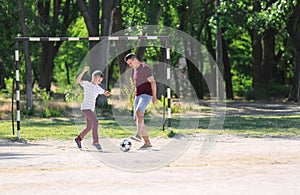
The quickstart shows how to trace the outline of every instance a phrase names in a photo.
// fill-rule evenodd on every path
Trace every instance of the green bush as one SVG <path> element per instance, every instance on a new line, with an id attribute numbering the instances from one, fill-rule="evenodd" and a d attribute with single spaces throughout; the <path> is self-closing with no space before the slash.
<path id="1" fill-rule="evenodd" d="M 79 103 L 83 101 L 83 92 L 82 88 L 81 88 L 77 85 L 73 85 L 73 86 L 69 88 L 64 91 L 65 97 L 66 102 L 69 103 Z"/>
<path id="2" fill-rule="evenodd" d="M 290 88 L 287 84 L 283 84 L 277 81 L 273 80 L 271 80 L 268 85 L 267 88 L 267 94 L 269 97 L 282 98 L 288 97 L 290 89 Z"/>
<path id="3" fill-rule="evenodd" d="M 247 91 L 246 91 L 245 95 L 245 99 L 249 101 L 250 100 L 254 100 L 254 93 L 252 88 L 251 88 Z"/>
<path id="4" fill-rule="evenodd" d="M 171 112 L 174 113 L 179 113 L 183 110 L 180 104 L 172 104 L 171 108 Z"/>
<path id="5" fill-rule="evenodd" d="M 12 92 L 13 80 L 14 79 L 9 78 L 11 79 L 4 78 L 5 87 L 7 88 L 3 89 L 0 89 L 0 96 L 4 97 L 5 98 L 11 98 L 12 94 L 12 93 L 16 93 L 14 92 Z"/>
<path id="6" fill-rule="evenodd" d="M 250 93 L 251 95 L 252 87 L 252 79 L 249 77 L 241 75 L 240 76 L 234 75 L 232 78 L 233 90 L 234 94 L 241 97 L 245 97 L 248 96 L 248 98 Z"/>
<path id="7" fill-rule="evenodd" d="M 125 86 L 122 87 L 121 90 L 122 95 L 125 95 L 127 97 L 128 103 L 128 109 L 134 110 L 133 109 L 134 105 L 134 101 L 135 89 L 134 82 L 132 78 L 130 78 L 130 86 L 127 87 Z"/>
<path id="8" fill-rule="evenodd" d="M 23 107 L 25 108 L 21 109 L 21 115 L 24 116 L 34 116 L 35 112 L 36 114 L 36 109 L 34 105 L 33 107 L 29 108 Z"/>
<path id="9" fill-rule="evenodd" d="M 56 117 L 60 117 L 62 115 L 62 111 L 59 109 L 55 109 L 47 107 L 46 107 L 44 111 L 41 112 L 40 117 L 43 118 Z"/>
<path id="10" fill-rule="evenodd" d="M 49 92 L 48 92 L 44 89 L 40 89 L 38 88 L 36 92 L 37 96 L 42 102 L 42 104 L 45 106 L 42 108 L 45 108 L 41 111 L 40 116 L 41 118 L 58 117 L 60 117 L 61 116 L 63 111 L 58 108 L 53 108 L 50 103 L 51 102 L 53 98 L 51 96 Z"/>
<path id="11" fill-rule="evenodd" d="M 179 133 L 173 130 L 169 130 L 171 131 L 168 131 L 167 135 L 170 139 L 171 138 L 173 137 L 177 134 Z"/>

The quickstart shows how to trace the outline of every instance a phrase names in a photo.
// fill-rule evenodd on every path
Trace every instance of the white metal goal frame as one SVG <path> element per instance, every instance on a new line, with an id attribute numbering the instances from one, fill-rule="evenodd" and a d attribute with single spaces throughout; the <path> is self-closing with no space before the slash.
<path id="1" fill-rule="evenodd" d="M 19 66 L 20 62 L 19 47 L 19 42 L 23 41 L 36 42 L 40 42 L 73 41 L 100 41 L 106 39 L 110 41 L 126 40 L 130 41 L 135 40 L 135 41 L 142 40 L 164 40 L 165 46 L 164 44 L 165 52 L 165 63 L 169 66 L 170 60 L 170 45 L 169 36 L 162 35 L 160 36 L 110 36 L 88 37 L 15 37 L 15 69 L 16 93 L 16 111 L 17 131 L 18 139 L 21 140 L 21 120 L 20 89 L 20 76 Z M 167 122 L 168 129 L 171 129 L 171 124 L 172 120 L 171 115 L 171 90 L 170 86 L 171 72 L 170 66 L 167 67 L 166 73 L 166 77 L 167 109 L 167 121 L 165 115 L 165 105 L 163 111 L 163 131 Z M 14 123 L 13 110 L 12 111 L 12 118 L 13 130 L 14 128 Z M 12 108 L 13 109 L 13 105 Z"/>

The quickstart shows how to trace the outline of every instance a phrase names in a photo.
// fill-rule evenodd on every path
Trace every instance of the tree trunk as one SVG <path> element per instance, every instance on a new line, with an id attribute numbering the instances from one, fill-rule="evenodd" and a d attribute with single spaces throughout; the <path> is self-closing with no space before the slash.
<path id="1" fill-rule="evenodd" d="M 99 14 L 100 8 L 100 4 L 99 0 L 89 0 L 87 5 L 86 0 L 77 0 L 77 5 L 82 16 L 83 16 L 87 30 L 88 30 L 88 36 L 91 37 L 99 37 L 99 21 L 100 19 Z M 89 61 L 91 62 L 89 63 L 90 69 L 90 73 L 91 73 L 97 69 L 99 69 L 96 64 L 92 63 L 95 61 L 91 59 Z M 89 50 L 93 50 L 91 49 L 96 46 L 99 42 L 100 41 L 89 41 Z M 100 53 L 103 55 L 103 52 Z"/>
<path id="2" fill-rule="evenodd" d="M 276 33 L 274 29 L 268 29 L 264 31 L 264 36 L 260 35 L 257 29 L 249 30 L 252 41 L 252 50 L 253 72 L 253 94 L 255 100 L 263 100 L 267 98 L 266 88 L 267 88 L 269 82 L 272 78 L 273 73 L 275 65 L 275 33 Z M 262 44 L 262 39 L 263 41 L 264 44 Z"/>
<path id="3" fill-rule="evenodd" d="M 215 67 L 216 57 L 216 53 L 213 47 L 212 42 L 213 44 L 212 37 L 212 33 L 210 28 L 207 22 L 206 26 L 207 34 L 207 39 L 205 44 L 208 52 L 211 56 L 211 58 L 209 58 L 210 72 L 210 80 L 211 86 L 216 86 L 216 72 Z M 211 96 L 216 96 L 216 89 L 215 87 L 211 87 L 211 89 L 214 91 L 210 91 Z"/>
<path id="4" fill-rule="evenodd" d="M 257 30 L 253 30 L 251 35 L 252 41 L 252 58 L 253 80 L 253 84 L 252 82 L 253 88 L 253 93 L 254 99 L 265 99 L 266 95 L 264 86 L 260 83 L 262 83 L 261 78 L 261 74 L 262 68 L 261 70 L 262 56 L 262 52 L 261 35 L 259 35 Z"/>
<path id="5" fill-rule="evenodd" d="M 179 82 L 179 78 L 177 72 L 178 71 L 174 71 L 173 73 L 174 77 L 175 87 L 175 97 L 177 98 L 181 98 L 180 87 Z M 163 94 L 165 93 L 165 90 L 158 90 L 157 95 L 158 93 L 158 97 L 162 97 L 160 96 L 163 95 L 166 97 L 167 94 Z"/>
<path id="6" fill-rule="evenodd" d="M 128 68 L 128 66 L 124 60 L 125 56 L 127 55 L 128 51 L 124 51 L 127 49 L 127 44 L 126 46 L 127 41 L 125 40 L 120 40 L 115 42 L 116 46 L 116 53 L 118 54 L 118 58 L 119 74 L 120 75 L 119 79 L 120 89 L 124 89 L 126 86 L 130 86 L 130 81 L 129 79 L 122 76 Z M 118 5 L 113 13 L 112 33 L 114 33 L 118 34 L 117 32 L 124 30 L 122 16 L 122 11 L 121 9 L 122 7 L 119 0 Z M 120 98 L 124 100 L 125 99 L 127 98 L 126 94 L 122 93 L 120 94 Z"/>
<path id="7" fill-rule="evenodd" d="M 102 10 L 101 23 L 101 36 L 110 36 L 112 31 L 112 25 L 114 9 L 115 9 L 117 1 L 116 0 L 113 0 L 109 1 L 102 1 L 102 5 L 101 10 Z M 106 82 L 102 84 L 102 87 L 107 90 L 109 89 L 109 84 L 111 77 L 112 79 L 113 71 L 112 72 L 114 63 L 111 64 L 111 70 L 109 70 L 108 57 L 109 56 L 110 42 L 108 39 L 105 39 L 100 42 L 105 46 L 101 47 L 101 49 L 104 49 L 99 52 L 100 58 L 100 63 L 99 61 L 101 67 L 106 67 L 104 68 L 106 69 L 102 70 L 104 75 L 106 79 L 103 81 Z M 102 105 L 106 106 L 107 104 L 107 97 L 101 95 L 97 97 L 97 102 L 101 102 Z M 94 10 L 91 14 L 98 11 L 99 13 L 99 10 Z M 93 67 L 91 67 L 91 68 L 93 72 Z M 90 0 L 93 1 L 95 0 Z"/>
<path id="8" fill-rule="evenodd" d="M 146 10 L 147 20 L 147 25 L 157 25 L 161 14 L 162 8 L 159 1 L 155 0 L 150 0 L 149 3 L 147 3 L 148 6 Z M 138 47 L 136 51 L 136 54 L 138 58 L 142 60 L 145 52 L 147 48 L 139 45 L 145 45 L 144 42 L 144 40 L 139 40 Z M 144 36 L 146 32 L 143 32 L 143 34 Z"/>
<path id="9" fill-rule="evenodd" d="M 228 54 L 228 48 L 226 42 L 222 36 L 222 42 L 223 54 L 224 72 L 224 77 L 226 86 L 226 98 L 229 99 L 234 99 L 233 91 L 232 86 L 232 81 L 231 66 Z M 223 30 L 222 29 L 223 33 L 225 32 L 224 28 Z"/>
<path id="10" fill-rule="evenodd" d="M 5 69 L 4 68 L 5 66 L 2 61 L 0 64 L 0 89 L 6 89 L 5 80 L 4 82 L 5 74 Z"/>
<path id="11" fill-rule="evenodd" d="M 89 0 L 89 9 L 88 7 L 85 0 L 77 0 L 77 3 L 79 10 L 84 18 L 85 23 L 87 28 L 89 37 L 98 37 L 99 35 L 99 13 L 100 7 L 99 0 Z M 89 42 L 90 46 L 90 50 L 99 42 L 95 41 L 91 41 Z M 90 12 L 89 10 L 90 8 Z"/>
<path id="12" fill-rule="evenodd" d="M 253 82 L 252 80 L 253 93 L 254 99 L 258 99 L 257 100 L 266 98 L 266 93 L 265 88 L 262 84 L 261 78 L 262 70 L 262 66 L 261 68 L 262 62 L 262 52 L 263 54 L 262 45 L 262 41 L 261 43 L 262 38 L 261 34 L 260 34 L 258 29 L 250 29 L 249 32 L 252 42 L 252 56 Z M 261 6 L 259 2 L 255 0 L 254 5 L 254 11 L 259 12 L 261 11 Z"/>
<path id="13" fill-rule="evenodd" d="M 190 94 L 191 100 L 195 100 L 195 97 L 197 100 L 203 98 L 203 92 L 200 90 L 203 90 L 202 75 L 199 70 L 197 66 L 198 65 L 192 64 L 194 63 L 189 60 L 193 58 L 192 56 L 194 55 L 193 52 L 197 48 L 193 48 L 190 43 L 186 40 L 184 40 L 184 44 L 185 52 L 186 59 L 188 71 L 188 77 L 191 84 L 192 89 Z M 187 92 L 187 88 L 185 91 Z"/>
<path id="14" fill-rule="evenodd" d="M 55 56 L 54 51 L 53 42 L 43 42 L 41 43 L 42 47 L 42 55 L 39 67 L 40 73 L 39 83 L 39 87 L 42 89 L 46 89 L 49 92 L 51 89 L 51 85 L 53 73 L 54 63 L 53 64 L 54 54 Z"/>
<path id="15" fill-rule="evenodd" d="M 75 9 L 71 9 L 71 0 L 66 0 L 63 5 L 61 1 L 56 1 L 55 0 L 53 4 L 50 0 L 43 1 L 38 1 L 38 11 L 40 18 L 41 23 L 45 26 L 50 28 L 50 30 L 46 36 L 57 37 L 57 35 L 63 37 L 66 35 L 68 28 L 72 21 L 76 19 L 77 13 Z M 51 89 L 51 85 L 53 73 L 54 65 L 54 59 L 62 43 L 61 41 L 59 42 L 41 42 L 42 48 L 42 55 L 39 67 L 40 69 L 39 87 L 44 88 L 49 92 Z M 53 9 L 49 8 L 52 4 L 53 8 Z M 53 10 L 53 13 L 50 13 L 51 10 Z M 58 18 L 64 18 L 61 20 Z M 60 20 L 62 23 L 60 24 Z M 63 26 L 60 28 L 58 27 Z M 64 7 L 61 6 L 64 5 Z"/>
<path id="16" fill-rule="evenodd" d="M 126 41 L 120 40 L 116 42 L 116 51 L 118 55 L 119 72 L 121 76 L 126 70 L 127 69 L 127 65 L 125 61 L 124 62 L 124 57 L 126 56 L 128 52 L 123 50 L 127 48 L 126 43 Z M 112 33 L 116 33 L 120 31 L 124 30 L 124 28 L 122 24 L 123 22 L 122 18 L 122 14 L 121 5 L 119 4 L 116 8 L 113 14 L 113 18 Z"/>
<path id="17" fill-rule="evenodd" d="M 41 89 L 45 89 L 44 88 L 48 91 L 50 91 L 51 85 L 51 77 L 52 79 L 51 69 L 53 65 L 52 62 L 49 66 L 49 60 L 50 56 L 52 59 L 52 53 L 53 53 L 50 49 L 49 42 L 41 42 L 42 48 L 42 54 L 39 66 L 40 77 L 39 78 L 39 86 Z M 46 26 L 50 26 L 50 0 L 42 2 L 38 2 L 38 10 L 40 18 L 41 23 Z M 51 29 L 52 33 L 53 29 Z"/>
<path id="18" fill-rule="evenodd" d="M 300 44 L 299 46 L 300 40 L 299 26 L 300 10 L 300 1 L 297 1 L 296 7 L 295 8 L 288 22 L 287 29 L 292 41 L 294 48 L 294 60 L 295 58 L 294 64 L 295 62 L 294 69 L 294 75 L 292 88 L 289 97 L 289 101 L 293 101 L 297 102 L 299 101 L 300 85 Z"/>
<path id="19" fill-rule="evenodd" d="M 107 90 L 109 90 L 109 87 L 113 78 L 114 70 L 114 68 L 116 64 L 116 59 L 114 59 L 110 64 L 110 66 L 108 70 L 108 75 L 107 79 L 109 82 L 107 84 Z"/>
<path id="20" fill-rule="evenodd" d="M 112 0 L 110 1 L 102 1 L 102 9 L 101 26 L 101 35 L 103 36 L 107 36 L 111 34 L 112 30 L 112 21 L 114 11 L 117 4 L 116 0 Z"/>
<path id="21" fill-rule="evenodd" d="M 69 66 L 70 68 L 71 66 L 73 65 L 66 62 L 65 63 L 66 73 L 67 81 L 68 85 L 71 85 L 70 75 Z"/>
<path id="22" fill-rule="evenodd" d="M 101 26 L 101 36 L 107 36 L 111 35 L 112 31 L 113 16 L 115 8 L 117 4 L 116 0 L 113 0 L 109 1 L 102 1 L 102 7 Z M 105 81 L 105 85 L 107 89 L 110 81 L 109 78 L 112 78 L 113 71 L 108 71 L 109 67 L 108 64 L 108 60 L 110 45 L 110 41 L 108 40 L 102 40 L 103 44 L 105 44 L 104 49 L 99 55 L 101 56 L 100 59 L 100 64 L 102 64 L 107 67 L 103 70 L 104 74 L 107 79 Z"/>
<path id="23" fill-rule="evenodd" d="M 223 85 L 223 79 L 219 79 L 219 78 L 223 78 L 223 68 L 224 64 L 223 59 L 223 50 L 222 39 L 223 41 L 222 34 L 222 30 L 219 26 L 219 21 L 217 13 L 216 16 L 216 22 L 217 26 L 216 33 L 216 68 L 219 68 L 217 69 L 216 70 L 216 89 L 217 95 L 216 93 L 217 100 L 223 100 L 225 94 L 220 94 L 224 91 L 220 90 L 222 89 L 221 85 Z M 220 2 L 220 0 L 215 0 L 215 11 L 217 12 L 219 8 Z M 222 75 L 217 75 L 220 73 Z"/>
<path id="24" fill-rule="evenodd" d="M 264 45 L 263 50 L 262 69 L 261 79 L 262 81 L 263 86 L 267 87 L 269 82 L 273 77 L 273 73 L 275 65 L 275 33 L 276 33 L 275 29 L 268 29 L 264 31 L 263 41 Z"/>
<path id="25" fill-rule="evenodd" d="M 157 93 L 157 97 L 158 99 L 162 99 L 162 96 L 166 97 L 167 95 L 166 88 L 167 84 L 166 77 L 167 72 L 166 68 L 167 64 L 161 63 L 157 63 L 157 64 L 153 66 L 153 71 L 155 75 L 154 74 L 157 84 L 156 82 Z M 161 48 L 161 51 L 159 56 L 158 57 L 158 61 L 161 62 L 165 62 L 166 56 L 166 50 L 165 48 Z M 175 80 L 177 79 L 175 78 L 174 78 Z"/>
<path id="26" fill-rule="evenodd" d="M 23 42 L 24 46 L 24 52 L 26 68 L 26 108 L 28 109 L 33 107 L 32 87 L 32 72 L 29 50 L 29 45 L 28 41 L 25 41 Z M 21 27 L 22 33 L 23 36 L 26 37 L 28 36 L 27 29 L 25 23 L 25 12 L 24 1 L 26 0 L 19 0 L 18 4 L 19 10 L 19 14 Z"/>
<path id="27" fill-rule="evenodd" d="M 187 61 L 188 72 L 189 78 L 190 83 L 194 90 L 190 91 L 192 92 L 191 96 L 193 100 L 195 98 L 199 99 L 203 99 L 203 95 L 202 91 L 203 89 L 202 82 L 199 82 L 202 77 L 201 74 L 196 66 L 188 59 L 186 59 Z M 197 97 L 194 97 L 195 96 Z"/>
<path id="28" fill-rule="evenodd" d="M 300 47 L 297 51 L 295 48 L 295 64 L 294 71 L 295 77 L 294 75 L 292 87 L 289 98 L 288 97 L 289 101 L 299 102 L 300 84 Z M 300 39 L 299 40 L 300 42 Z"/>
<path id="29" fill-rule="evenodd" d="M 204 65 L 203 54 L 201 46 L 199 49 L 199 59 L 200 57 L 199 65 L 200 77 L 199 86 L 199 90 L 200 90 L 198 94 L 198 98 L 200 99 L 204 99 L 204 89 L 205 83 L 203 75 Z"/>
<path id="30" fill-rule="evenodd" d="M 201 46 L 199 49 L 199 59 L 200 57 L 199 66 L 199 70 L 201 74 L 200 82 L 199 83 L 199 87 L 201 88 L 200 91 L 199 95 L 199 99 L 204 99 L 204 83 L 205 83 L 203 75 L 204 65 L 204 60 L 202 48 Z M 197 33 L 197 40 L 201 42 L 201 34 L 205 26 L 205 21 L 207 20 L 203 19 L 201 20 L 203 21 L 201 21 L 199 29 Z"/>

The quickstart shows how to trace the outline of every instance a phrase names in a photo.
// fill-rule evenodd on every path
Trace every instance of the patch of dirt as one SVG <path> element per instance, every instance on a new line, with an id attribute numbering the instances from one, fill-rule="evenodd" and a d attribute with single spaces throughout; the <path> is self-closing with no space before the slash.
<path id="1" fill-rule="evenodd" d="M 243 138 L 234 136 L 222 135 L 216 137 L 216 142 L 206 155 L 199 154 L 206 137 L 199 134 L 190 144 L 187 150 L 177 158 L 162 167 L 149 171 L 124 171 L 108 166 L 92 152 L 85 150 L 81 151 L 77 149 L 73 141 L 40 140 L 35 142 L 21 143 L 1 140 L 0 147 L 0 194 L 13 194 L 17 193 L 28 194 L 80 194 L 84 193 L 93 194 L 219 194 L 300 194 L 300 140 L 295 140 L 262 138 L 264 139 L 250 138 Z M 158 148 L 166 142 L 171 141 L 166 139 L 152 139 L 153 145 Z M 135 151 L 121 154 L 132 156 Z M 102 153 L 109 156 L 109 153 Z"/>

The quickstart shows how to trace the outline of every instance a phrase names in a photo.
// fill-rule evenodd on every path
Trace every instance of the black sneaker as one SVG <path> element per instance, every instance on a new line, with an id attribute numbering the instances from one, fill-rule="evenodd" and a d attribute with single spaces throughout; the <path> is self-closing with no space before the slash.
<path id="1" fill-rule="evenodd" d="M 100 144 L 98 143 L 95 144 L 94 142 L 93 144 L 96 148 L 98 151 L 102 152 L 102 149 Z"/>
<path id="2" fill-rule="evenodd" d="M 79 139 L 75 138 L 75 141 L 79 149 L 82 149 L 81 142 L 77 140 Z"/>

